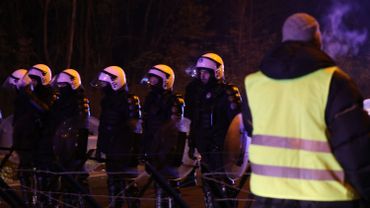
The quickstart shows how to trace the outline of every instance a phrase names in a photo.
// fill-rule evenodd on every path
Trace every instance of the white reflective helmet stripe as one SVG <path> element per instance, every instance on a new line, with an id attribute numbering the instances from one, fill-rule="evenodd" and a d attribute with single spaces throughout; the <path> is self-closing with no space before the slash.
<path id="1" fill-rule="evenodd" d="M 44 76 L 45 72 L 44 72 L 41 70 L 37 68 L 31 68 L 28 73 L 28 75 L 32 75 L 37 76 L 41 78 Z"/>
<path id="2" fill-rule="evenodd" d="M 58 75 L 57 82 L 58 83 L 71 83 L 72 79 L 72 76 L 64 72 L 62 72 Z"/>
<path id="3" fill-rule="evenodd" d="M 168 74 L 158 69 L 150 69 L 148 73 L 151 74 L 157 75 L 158 76 L 162 78 L 164 83 L 167 79 L 168 75 Z"/>
<path id="4" fill-rule="evenodd" d="M 211 69 L 215 71 L 219 68 L 218 67 L 216 61 L 212 60 L 208 58 L 206 58 L 202 57 L 198 59 L 196 66 L 198 68 L 206 68 Z"/>
<path id="5" fill-rule="evenodd" d="M 110 83 L 113 81 L 111 76 L 103 71 L 103 72 L 100 73 L 98 79 L 98 80 Z"/>

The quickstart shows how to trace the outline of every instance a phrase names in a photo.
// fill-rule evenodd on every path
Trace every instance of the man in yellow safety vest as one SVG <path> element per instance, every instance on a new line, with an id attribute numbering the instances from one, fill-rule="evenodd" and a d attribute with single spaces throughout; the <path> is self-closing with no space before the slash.
<path id="1" fill-rule="evenodd" d="M 315 18 L 305 13 L 296 13 L 286 19 L 282 29 L 283 41 L 262 59 L 260 70 L 247 76 L 244 81 L 246 93 L 244 119 L 252 138 L 249 152 L 252 171 L 251 176 L 251 190 L 255 197 L 254 208 L 272 208 L 311 207 L 328 208 L 342 207 L 351 208 L 360 207 L 360 199 L 370 199 L 370 121 L 369 117 L 362 107 L 362 97 L 357 87 L 348 75 L 338 68 L 332 59 L 321 50 L 321 36 L 318 22 Z"/>

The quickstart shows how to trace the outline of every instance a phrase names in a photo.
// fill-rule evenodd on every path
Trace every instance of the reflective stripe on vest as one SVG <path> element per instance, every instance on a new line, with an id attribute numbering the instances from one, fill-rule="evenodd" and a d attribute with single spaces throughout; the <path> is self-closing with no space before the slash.
<path id="1" fill-rule="evenodd" d="M 255 135 L 254 134 L 252 143 L 257 145 L 261 145 L 275 147 L 279 147 L 291 149 L 298 149 L 310 151 L 323 152 L 330 153 L 331 151 L 329 145 L 326 141 L 319 141 L 309 140 L 294 138 L 287 138 L 276 136 L 259 135 Z"/>
<path id="2" fill-rule="evenodd" d="M 254 194 L 265 197 L 300 200 L 327 201 L 341 201 L 357 199 L 357 194 L 349 184 L 345 183 L 343 170 L 331 151 L 326 132 L 325 112 L 332 74 L 339 68 L 329 67 L 295 79 L 277 80 L 272 79 L 259 72 L 254 73 L 246 77 L 245 83 L 249 106 L 251 111 L 253 123 L 253 136 L 249 151 L 252 168 L 251 183 L 251 190 Z"/>

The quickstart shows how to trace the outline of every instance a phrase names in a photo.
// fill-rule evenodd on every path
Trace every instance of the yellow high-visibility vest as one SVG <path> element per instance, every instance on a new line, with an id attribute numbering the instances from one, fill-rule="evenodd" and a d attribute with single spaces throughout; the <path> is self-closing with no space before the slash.
<path id="1" fill-rule="evenodd" d="M 344 173 L 342 168 L 331 151 L 325 118 L 325 112 L 331 80 L 334 72 L 341 69 L 335 67 L 321 69 L 301 77 L 290 79 L 284 79 L 278 80 L 269 78 L 260 71 L 249 75 L 245 79 L 245 84 L 248 102 L 253 120 L 253 136 L 249 151 L 252 168 L 251 181 L 251 191 L 258 196 L 283 199 L 319 201 L 347 201 L 357 199 L 359 194 L 344 180 Z"/>

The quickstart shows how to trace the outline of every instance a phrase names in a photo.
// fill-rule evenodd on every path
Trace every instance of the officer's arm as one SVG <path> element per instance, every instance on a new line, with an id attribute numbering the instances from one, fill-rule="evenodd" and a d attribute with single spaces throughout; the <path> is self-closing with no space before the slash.
<path id="1" fill-rule="evenodd" d="M 240 95 L 238 87 L 234 85 L 227 85 L 226 90 L 227 98 L 227 102 L 226 110 L 228 118 L 229 121 L 231 122 L 234 117 L 239 113 L 241 112 L 241 104 L 242 102 L 241 95 Z"/>
<path id="2" fill-rule="evenodd" d="M 89 116 L 90 114 L 90 102 L 88 98 L 83 95 L 82 95 L 79 100 L 78 107 L 78 113 L 80 117 L 85 118 Z"/>
<path id="3" fill-rule="evenodd" d="M 45 112 L 49 111 L 54 101 L 54 97 L 52 92 L 50 89 L 50 93 L 45 94 L 46 97 L 42 100 L 33 93 L 30 88 L 25 88 L 25 91 L 24 91 L 29 99 L 31 104 L 39 111 L 41 112 Z"/>
<path id="4" fill-rule="evenodd" d="M 327 105 L 326 114 L 326 120 L 328 127 L 330 138 L 329 140 L 334 154 L 336 158 L 343 168 L 345 173 L 346 179 L 359 193 L 364 198 L 370 200 L 370 194 L 370 120 L 368 115 L 363 109 L 363 99 L 358 89 L 349 77 L 341 73 L 335 72 L 332 79 Z"/>
<path id="5" fill-rule="evenodd" d="M 176 120 L 177 120 L 183 117 L 184 115 L 185 102 L 183 97 L 181 95 L 177 94 L 176 94 L 172 104 L 171 111 L 171 119 Z"/>
<path id="6" fill-rule="evenodd" d="M 135 95 L 130 94 L 128 97 L 128 124 L 133 131 L 134 132 L 140 134 L 142 133 L 142 118 L 140 101 L 139 97 Z"/>
<path id="7" fill-rule="evenodd" d="M 241 105 L 242 114 L 244 127 L 250 137 L 251 137 L 253 132 L 252 117 L 249 105 L 247 95 L 247 91 L 246 93 L 245 87 L 241 89 L 242 104 Z"/>

